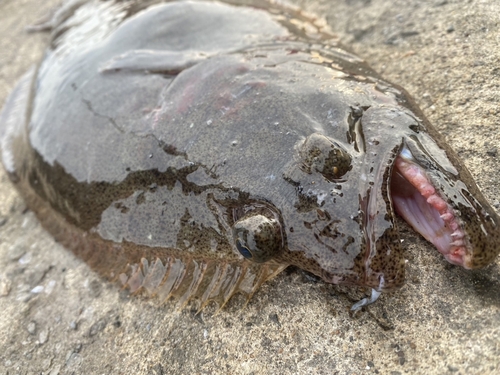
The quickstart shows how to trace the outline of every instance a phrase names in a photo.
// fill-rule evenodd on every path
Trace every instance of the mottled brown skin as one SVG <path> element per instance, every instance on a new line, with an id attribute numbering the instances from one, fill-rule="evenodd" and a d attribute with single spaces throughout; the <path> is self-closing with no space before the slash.
<path id="1" fill-rule="evenodd" d="M 53 42 L 39 68 L 26 75 L 12 94 L 0 117 L 0 136 L 4 166 L 15 184 L 48 231 L 103 275 L 120 281 L 134 292 L 142 288 L 164 299 L 175 295 L 183 305 L 196 296 L 203 305 L 212 299 L 224 304 L 236 291 L 251 296 L 263 282 L 292 264 L 322 277 L 327 282 L 365 286 L 384 292 L 401 286 L 404 280 L 404 262 L 391 199 L 391 179 L 394 161 L 405 144 L 449 202 L 460 213 L 474 251 L 472 267 L 481 267 L 492 261 L 499 252 L 499 219 L 478 190 L 468 172 L 402 89 L 383 80 L 363 62 L 339 47 L 329 35 L 316 27 L 316 32 L 307 34 L 290 21 L 310 22 L 300 14 L 281 9 L 278 18 L 264 11 L 215 3 L 177 2 L 146 8 L 145 3 L 126 4 L 109 2 L 102 8 L 90 2 L 82 6 L 102 17 L 72 21 L 72 33 L 67 32 L 64 20 L 53 26 Z M 97 22 L 93 19 L 115 19 L 114 23 Z M 68 49 L 76 40 L 80 43 L 78 49 Z"/>

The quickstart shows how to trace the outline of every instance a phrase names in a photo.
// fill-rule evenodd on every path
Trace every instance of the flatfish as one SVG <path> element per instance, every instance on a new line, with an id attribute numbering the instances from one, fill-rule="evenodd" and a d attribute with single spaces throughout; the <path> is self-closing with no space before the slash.
<path id="1" fill-rule="evenodd" d="M 476 269 L 492 262 L 500 251 L 500 219 L 482 195 L 467 170 L 403 89 L 381 78 L 365 62 L 340 45 L 323 24 L 294 9 L 260 1 L 249 7 L 209 1 L 72 1 L 49 21 L 52 40 L 40 65 L 26 73 L 8 99 L 0 116 L 0 139 L 2 162 L 10 178 L 47 231 L 104 277 L 121 283 L 133 293 L 143 291 L 164 301 L 174 296 L 181 307 L 195 298 L 202 307 L 212 300 L 223 306 L 236 292 L 251 297 L 261 284 L 292 264 L 318 276 L 328 283 L 356 285 L 373 289 L 372 296 L 355 305 L 355 309 L 376 299 L 379 293 L 400 287 L 404 283 L 405 264 L 394 212 L 398 213 L 453 264 Z"/>

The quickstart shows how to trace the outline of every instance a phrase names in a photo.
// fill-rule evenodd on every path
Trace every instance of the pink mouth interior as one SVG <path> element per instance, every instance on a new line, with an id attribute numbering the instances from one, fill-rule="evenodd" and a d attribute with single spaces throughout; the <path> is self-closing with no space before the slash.
<path id="1" fill-rule="evenodd" d="M 467 267 L 468 259 L 467 245 L 464 232 L 459 223 L 452 208 L 441 197 L 429 180 L 424 170 L 417 164 L 405 157 L 410 152 L 406 150 L 397 157 L 393 171 L 391 185 L 391 195 L 396 212 L 409 224 L 440 251 L 450 263 Z"/>

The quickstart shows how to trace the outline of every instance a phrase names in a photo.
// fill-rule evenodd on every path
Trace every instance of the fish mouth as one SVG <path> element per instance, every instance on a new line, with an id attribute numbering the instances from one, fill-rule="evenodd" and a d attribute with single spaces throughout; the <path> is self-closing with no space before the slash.
<path id="1" fill-rule="evenodd" d="M 396 159 L 393 169 L 391 183 L 391 194 L 394 207 L 396 211 L 403 219 L 441 252 L 448 262 L 470 269 L 472 254 L 471 247 L 458 215 L 442 196 L 438 188 L 433 185 L 424 168 L 418 164 L 407 147 L 403 147 Z"/>

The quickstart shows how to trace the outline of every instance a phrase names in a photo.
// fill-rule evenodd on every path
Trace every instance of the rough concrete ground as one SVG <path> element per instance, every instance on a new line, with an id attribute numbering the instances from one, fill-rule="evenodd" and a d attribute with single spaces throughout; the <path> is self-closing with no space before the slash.
<path id="1" fill-rule="evenodd" d="M 241 301 L 235 299 L 219 314 L 210 309 L 197 316 L 189 309 L 175 314 L 172 303 L 157 307 L 156 301 L 130 297 L 116 286 L 103 281 L 70 253 L 54 242 L 42 228 L 1 171 L 0 176 L 0 374 L 335 374 L 500 374 L 500 261 L 483 270 L 467 271 L 450 265 L 426 242 L 401 223 L 407 260 L 407 283 L 400 291 L 382 296 L 379 302 L 352 318 L 348 307 L 364 292 L 324 284 L 308 278 L 297 270 L 290 270 L 263 286 L 247 307 L 241 311 Z M 490 202 L 499 207 L 500 134 L 498 127 L 500 108 L 500 4 L 495 0 L 295 0 L 302 8 L 325 17 L 344 43 L 365 59 L 386 78 L 405 87 L 415 98 L 430 119 L 462 157 Z M 26 34 L 22 29 L 43 14 L 58 1 L 0 0 L 0 104 L 4 101 L 16 80 L 40 56 L 47 38 L 45 34 Z"/>

